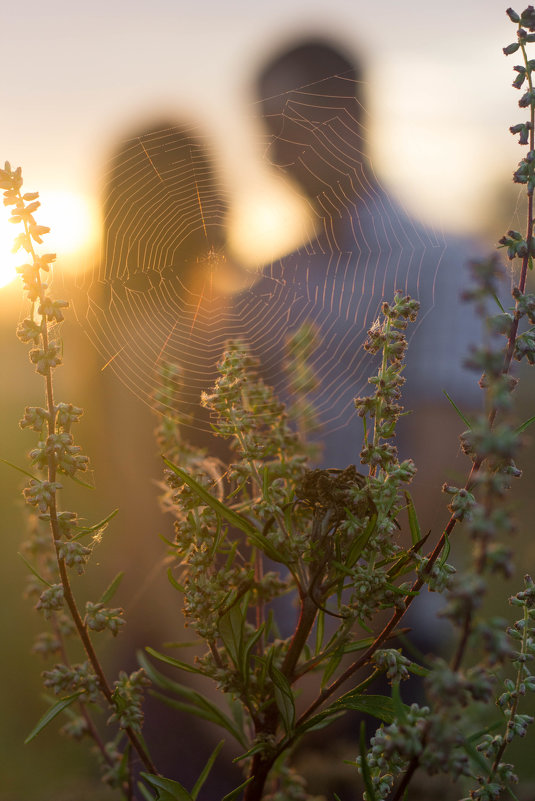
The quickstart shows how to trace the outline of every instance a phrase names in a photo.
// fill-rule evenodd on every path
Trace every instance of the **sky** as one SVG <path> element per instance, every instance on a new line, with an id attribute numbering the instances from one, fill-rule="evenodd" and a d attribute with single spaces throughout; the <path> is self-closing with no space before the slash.
<path id="1" fill-rule="evenodd" d="M 0 86 L 3 122 L 0 134 L 0 161 L 22 166 L 27 190 L 40 190 L 53 230 L 52 246 L 67 254 L 97 241 L 102 178 L 112 148 L 145 118 L 164 116 L 199 121 L 217 144 L 225 180 L 238 206 L 253 186 L 262 186 L 249 116 L 255 100 L 252 89 L 254 74 L 282 43 L 306 33 L 330 33 L 365 63 L 372 161 L 383 184 L 414 214 L 439 227 L 470 232 L 481 226 L 488 200 L 498 192 L 520 156 L 507 127 L 519 119 L 515 93 L 510 87 L 515 56 L 506 58 L 500 49 L 515 37 L 502 0 L 451 0 L 447 3 L 424 0 L 383 0 L 380 4 L 356 0 L 219 0 L 154 0 L 134 3 L 121 0 L 74 3 L 70 0 L 27 1 L 4 10 L 1 55 L 4 78 Z M 0 253 L 7 253 L 3 221 L 0 225 Z M 254 205 L 254 192 L 246 200 Z"/>

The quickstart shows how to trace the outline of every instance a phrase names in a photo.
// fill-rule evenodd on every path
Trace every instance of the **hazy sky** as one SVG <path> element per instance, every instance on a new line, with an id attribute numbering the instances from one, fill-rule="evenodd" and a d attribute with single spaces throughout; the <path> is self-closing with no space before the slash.
<path id="1" fill-rule="evenodd" d="M 480 214 L 481 198 L 495 193 L 499 176 L 508 175 L 518 155 L 507 127 L 520 118 L 511 84 L 515 56 L 506 59 L 500 49 L 515 36 L 501 0 L 450 0 L 446 3 L 423 0 L 263 0 L 153 0 L 146 2 L 95 0 L 90 3 L 54 0 L 45 3 L 27 0 L 3 12 L 2 58 L 4 79 L 0 87 L 2 114 L 0 158 L 23 166 L 28 188 L 60 194 L 96 203 L 102 172 L 112 147 L 144 117 L 162 115 L 199 118 L 217 141 L 229 176 L 247 170 L 254 153 L 244 115 L 252 104 L 251 81 L 257 69 L 281 42 L 305 32 L 331 33 L 365 60 L 368 80 L 368 109 L 371 115 L 374 165 L 384 182 L 411 208 L 438 224 L 471 226 Z"/>

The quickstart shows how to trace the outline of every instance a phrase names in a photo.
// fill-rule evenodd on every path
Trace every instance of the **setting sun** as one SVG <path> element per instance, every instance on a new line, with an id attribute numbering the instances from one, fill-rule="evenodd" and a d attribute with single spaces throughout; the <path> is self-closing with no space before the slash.
<path id="1" fill-rule="evenodd" d="M 66 191 L 43 191 L 40 196 L 41 206 L 35 213 L 36 221 L 40 224 L 49 226 L 51 230 L 45 237 L 39 252 L 56 252 L 59 260 L 86 250 L 94 244 L 98 235 L 98 216 L 94 205 L 88 197 Z M 27 254 L 22 250 L 12 254 L 13 241 L 19 230 L 18 226 L 9 223 L 7 214 L 0 219 L 0 288 L 10 283 L 17 276 L 16 267 L 27 260 Z"/>
<path id="2" fill-rule="evenodd" d="M 0 218 L 0 288 L 10 283 L 16 276 L 16 267 L 24 262 L 24 254 L 21 252 L 15 254 L 11 252 L 14 238 L 17 232 L 16 227 L 8 222 L 8 215 L 6 214 Z"/>

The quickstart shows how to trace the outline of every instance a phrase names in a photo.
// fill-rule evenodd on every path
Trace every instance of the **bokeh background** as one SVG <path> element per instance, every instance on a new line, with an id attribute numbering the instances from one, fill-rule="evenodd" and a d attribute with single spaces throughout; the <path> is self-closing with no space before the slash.
<path id="1" fill-rule="evenodd" d="M 122 140 L 147 121 L 159 118 L 186 119 L 201 125 L 213 140 L 221 178 L 230 199 L 235 239 L 254 220 L 255 242 L 242 238 L 237 246 L 245 261 L 258 244 L 264 220 L 268 238 L 282 234 L 272 222 L 282 197 L 275 193 L 255 138 L 253 81 L 258 69 L 281 46 L 307 33 L 331 35 L 364 62 L 366 76 L 366 101 L 372 162 L 383 186 L 414 216 L 445 233 L 472 237 L 478 248 L 492 247 L 506 229 L 519 226 L 520 190 L 509 182 L 520 152 L 507 128 L 519 119 L 511 84 L 513 59 L 504 57 L 500 49 L 511 40 L 513 29 L 499 0 L 435 3 L 424 0 L 384 0 L 379 4 L 355 0 L 172 1 L 75 3 L 53 0 L 45 4 L 28 0 L 3 10 L 0 61 L 2 65 L 0 159 L 22 166 L 27 191 L 40 190 L 43 207 L 41 221 L 53 227 L 46 247 L 57 251 L 65 274 L 80 275 L 94 264 L 101 242 L 103 182 L 109 157 Z M 134 667 L 134 646 L 148 640 L 157 648 L 163 639 L 178 639 L 182 634 L 177 597 L 165 587 L 164 548 L 157 534 L 169 534 L 169 523 L 159 514 L 156 498 L 160 468 L 152 433 L 155 422 L 150 410 L 110 373 L 74 318 L 65 323 L 65 368 L 57 373 L 62 395 L 87 409 L 79 439 L 94 461 L 95 493 L 74 492 L 73 502 L 92 521 L 120 505 L 121 511 L 92 566 L 89 581 L 102 588 L 126 564 L 127 574 L 119 601 L 136 619 L 135 633 L 123 636 L 123 658 Z M 38 620 L 21 598 L 25 569 L 17 554 L 24 522 L 19 475 L 1 466 L 0 617 L 0 739 L 1 801 L 44 801 L 110 797 L 95 784 L 93 767 L 77 747 L 46 734 L 28 746 L 21 744 L 45 705 L 40 696 L 39 663 L 28 652 Z M 13 330 L 25 308 L 18 283 L 11 278 L 16 259 L 10 254 L 11 226 L 0 218 L 0 350 L 2 365 L 0 457 L 22 465 L 32 437 L 16 427 L 25 404 L 39 402 L 40 385 Z M 188 765 L 202 764 L 206 754 L 190 749 L 190 730 L 175 732 L 169 755 L 180 753 Z M 149 729 L 165 751 L 168 736 L 155 716 Z M 521 400 L 527 417 L 532 412 L 529 391 Z M 526 546 L 526 558 L 533 560 L 533 550 Z"/>

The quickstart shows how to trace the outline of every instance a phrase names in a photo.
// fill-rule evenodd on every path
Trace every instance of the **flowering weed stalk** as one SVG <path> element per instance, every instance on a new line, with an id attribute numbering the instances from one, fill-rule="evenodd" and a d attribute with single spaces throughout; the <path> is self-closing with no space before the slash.
<path id="1" fill-rule="evenodd" d="M 191 448 L 182 446 L 180 419 L 176 420 L 176 437 L 170 437 L 171 420 L 164 418 L 159 428 L 159 440 L 180 464 L 166 458 L 168 487 L 164 507 L 175 511 L 176 540 L 172 550 L 178 563 L 170 581 L 184 596 L 184 615 L 206 644 L 206 652 L 192 666 L 150 649 L 151 655 L 186 672 L 192 670 L 215 681 L 230 701 L 228 713 L 212 712 L 210 716 L 234 736 L 244 750 L 241 758 L 246 766 L 245 801 L 257 801 L 271 792 L 282 798 L 301 787 L 296 799 L 309 797 L 293 773 L 276 769 L 281 760 L 310 729 L 325 725 L 349 708 L 391 716 L 393 701 L 366 694 L 370 681 L 382 671 L 393 677 L 408 675 L 414 665 L 397 650 L 383 647 L 393 631 L 376 640 L 368 635 L 369 625 L 379 611 L 400 605 L 410 589 L 403 577 L 414 565 L 422 541 L 414 524 L 410 549 L 401 546 L 397 518 L 408 505 L 404 491 L 416 470 L 410 460 L 400 463 L 391 441 L 401 411 L 402 360 L 406 347 L 404 329 L 416 315 L 418 303 L 397 293 L 392 304 L 384 303 L 383 316 L 371 329 L 367 348 L 383 357 L 378 375 L 370 380 L 375 390 L 372 397 L 355 400 L 360 414 L 372 423 L 360 458 L 370 469 L 367 477 L 351 465 L 342 470 L 308 468 L 303 434 L 294 433 L 283 407 L 256 374 L 256 364 L 239 342 L 230 346 L 219 365 L 220 375 L 212 391 L 204 394 L 203 403 L 212 412 L 214 431 L 230 440 L 236 459 L 229 469 L 214 475 L 213 463 L 199 457 L 192 463 Z M 368 657 L 357 662 L 368 669 L 367 679 L 318 715 L 314 712 L 357 670 L 355 664 L 340 672 L 340 665 L 345 655 L 363 649 Z M 317 698 L 305 708 L 298 708 L 298 684 L 307 674 L 317 674 Z M 143 656 L 141 661 L 154 683 L 166 690 L 163 699 L 174 705 L 169 682 Z M 207 699 L 198 700 L 189 711 L 207 717 Z M 288 620 L 298 608 L 294 628 L 288 634 Z M 173 683 L 176 694 L 188 692 L 184 686 Z M 237 716 L 236 703 L 243 709 Z"/>
<path id="2" fill-rule="evenodd" d="M 44 656 L 59 656 L 62 661 L 43 673 L 44 683 L 59 699 L 50 708 L 27 739 L 31 741 L 58 713 L 68 710 L 72 714 L 64 732 L 78 738 L 89 734 L 98 748 L 107 781 L 123 790 L 124 797 L 133 798 L 130 753 L 135 753 L 147 771 L 156 772 L 141 736 L 141 697 L 147 680 L 142 670 L 130 674 L 122 673 L 113 685 L 108 682 L 93 644 L 92 633 L 108 631 L 115 637 L 123 624 L 122 609 L 107 606 L 119 582 L 119 577 L 97 602 L 87 601 L 84 614 L 80 612 L 72 589 L 70 572 L 82 574 L 100 535 L 113 515 L 93 526 L 84 526 L 75 512 L 59 509 L 59 495 L 64 477 L 76 480 L 88 467 L 88 458 L 74 442 L 72 428 L 82 416 L 82 409 L 72 404 L 55 400 L 53 374 L 62 361 L 62 346 L 58 332 L 68 302 L 53 298 L 49 285 L 50 269 L 56 257 L 52 254 L 37 254 L 34 247 L 50 229 L 35 222 L 34 214 L 40 205 L 37 193 L 23 193 L 21 168 L 13 170 L 8 162 L 0 173 L 0 186 L 4 191 L 4 205 L 11 208 L 11 222 L 22 226 L 22 231 L 16 236 L 14 250 L 24 249 L 29 261 L 18 269 L 30 304 L 29 314 L 18 326 L 17 335 L 22 342 L 30 345 L 29 358 L 44 381 L 45 406 L 27 406 L 20 425 L 37 433 L 39 442 L 29 453 L 32 472 L 23 470 L 30 478 L 23 495 L 33 511 L 29 541 L 24 546 L 26 563 L 32 573 L 28 593 L 37 597 L 36 607 L 50 624 L 50 630 L 39 636 L 34 649 Z M 108 723 L 117 725 L 119 733 L 107 744 L 93 720 L 93 710 L 102 706 L 109 717 Z M 76 633 L 85 654 L 85 662 L 71 662 L 67 640 Z M 69 708 L 76 701 L 80 714 L 76 717 Z"/>
<path id="3" fill-rule="evenodd" d="M 518 105 L 529 110 L 529 119 L 510 128 L 529 149 L 512 177 L 515 182 L 526 185 L 528 202 L 526 234 L 511 230 L 499 241 L 511 260 L 520 264 L 512 286 L 513 308 L 506 312 L 498 298 L 504 271 L 496 254 L 471 265 L 474 286 L 465 293 L 464 300 L 472 302 L 487 324 L 483 347 L 473 348 L 466 365 L 482 375 L 480 384 L 485 394 L 484 411 L 461 436 L 461 446 L 473 463 L 465 487 L 459 488 L 445 484 L 442 490 L 451 496 L 449 520 L 434 550 L 422 560 L 411 592 L 418 592 L 424 583 L 443 592 L 448 603 L 442 613 L 458 631 L 457 646 L 449 663 L 437 658 L 424 680 L 429 706 L 412 705 L 410 713 L 377 730 L 368 755 L 363 748 L 358 764 L 366 782 L 366 801 L 402 800 L 418 767 L 431 774 L 442 772 L 451 777 L 465 776 L 472 785 L 468 799 L 497 799 L 518 780 L 511 765 L 503 761 L 504 751 L 515 736 L 524 736 L 534 719 L 518 710 L 521 697 L 535 686 L 529 665 L 533 658 L 533 582 L 529 575 L 525 577 L 525 589 L 509 600 L 512 605 L 522 608 L 522 617 L 510 628 L 502 619 L 485 620 L 480 609 L 494 575 L 512 576 L 512 551 L 508 543 L 514 527 L 511 511 L 503 505 L 511 480 L 522 473 L 514 464 L 523 428 L 512 421 L 512 393 L 518 381 L 510 373 L 513 359 L 535 362 L 535 298 L 526 291 L 527 271 L 532 268 L 533 244 L 533 222 L 535 94 L 532 79 L 535 61 L 527 58 L 527 45 L 535 40 L 535 7 L 529 6 L 520 14 L 509 8 L 506 13 L 517 28 L 517 40 L 503 49 L 505 54 L 521 53 L 523 64 L 514 67 L 516 75 L 512 85 L 517 89 L 528 86 Z M 450 535 L 460 523 L 474 544 L 472 566 L 462 574 L 445 573 L 444 549 L 449 550 Z M 503 734 L 480 733 L 477 709 L 493 699 L 503 712 Z M 515 676 L 507 679 L 506 665 L 512 664 Z M 496 695 L 500 671 L 505 677 Z M 474 663 L 470 657 L 474 652 L 483 655 Z M 529 324 L 523 331 L 520 323 L 527 320 Z M 498 314 L 489 311 L 498 304 Z"/>
<path id="4" fill-rule="evenodd" d="M 473 284 L 464 296 L 486 320 L 484 343 L 470 353 L 469 365 L 481 375 L 485 409 L 461 436 L 462 449 L 473 463 L 464 487 L 442 486 L 449 499 L 449 520 L 429 553 L 408 488 L 416 469 L 411 459 L 400 462 L 393 440 L 400 415 L 406 328 L 417 314 L 419 304 L 397 292 L 370 330 L 365 349 L 381 358 L 370 396 L 354 399 L 363 427 L 362 468 L 322 469 L 311 467 L 307 435 L 317 425 L 309 397 L 317 381 L 306 360 L 318 345 L 313 327 L 304 328 L 289 345 L 294 401 L 288 412 L 257 374 L 258 365 L 241 343 L 231 343 L 223 356 L 214 387 L 201 400 L 210 413 L 215 434 L 227 440 L 235 458 L 230 466 L 183 441 L 183 416 L 166 412 L 181 375 L 179 366 L 164 366 L 155 405 L 162 414 L 157 434 L 167 470 L 163 508 L 176 516 L 169 581 L 183 597 L 185 618 L 204 648 L 193 664 L 150 648 L 140 656 L 141 669 L 108 683 L 93 644 L 93 634 L 106 630 L 115 636 L 123 625 L 122 610 L 108 606 L 120 579 L 80 613 L 71 585 L 71 572 L 83 573 L 98 534 L 112 518 L 84 527 L 74 512 L 60 510 L 58 494 L 65 476 L 76 480 L 89 464 L 70 431 L 83 410 L 54 399 L 53 373 L 62 361 L 58 332 L 67 303 L 53 298 L 46 278 L 55 257 L 33 250 L 48 230 L 34 222 L 38 193 L 22 193 L 21 169 L 0 169 L 0 185 L 13 222 L 23 227 L 15 246 L 28 252 L 29 263 L 20 268 L 31 311 L 18 328 L 19 339 L 31 345 L 30 360 L 44 380 L 46 404 L 27 408 L 20 425 L 38 434 L 24 495 L 33 512 L 25 558 L 31 573 L 29 591 L 52 628 L 39 637 L 34 650 L 62 659 L 44 674 L 45 685 L 59 696 L 29 738 L 62 712 L 70 716 L 65 730 L 73 737 L 91 735 L 100 752 L 106 779 L 126 797 L 165 801 L 195 801 L 221 747 L 217 746 L 192 791 L 158 774 L 141 736 L 143 688 L 149 678 L 162 702 L 216 723 L 238 743 L 245 779 L 224 801 L 315 801 L 291 766 L 292 749 L 312 730 L 327 726 L 350 709 L 372 716 L 382 723 L 367 746 L 363 728 L 356 765 L 363 779 L 365 801 L 405 800 L 417 771 L 441 775 L 449 785 L 461 778 L 463 801 L 497 799 L 517 781 L 513 766 L 503 760 L 512 739 L 525 735 L 533 719 L 520 708 L 524 694 L 535 689 L 531 666 L 535 650 L 535 588 L 530 575 L 510 602 L 520 615 L 513 625 L 483 616 L 482 607 L 490 580 L 512 575 L 512 515 L 504 503 L 511 480 L 521 474 L 515 463 L 522 430 L 512 419 L 513 359 L 535 363 L 535 296 L 526 291 L 526 278 L 533 261 L 533 191 L 535 187 L 535 61 L 528 58 L 527 45 L 535 41 L 535 9 L 530 5 L 520 14 L 507 10 L 518 36 L 503 52 L 523 56 L 512 86 L 525 91 L 518 103 L 530 116 L 510 129 L 529 150 L 514 173 L 514 181 L 527 186 L 528 206 L 526 234 L 510 230 L 499 242 L 518 268 L 509 311 L 498 300 L 503 270 L 496 255 L 471 265 Z M 450 660 L 437 656 L 418 662 L 401 649 L 403 615 L 424 587 L 445 597 L 443 612 L 457 634 Z M 226 707 L 155 668 L 156 661 L 181 673 L 196 674 L 217 684 Z M 472 545 L 472 562 L 459 574 L 447 561 L 452 535 L 460 527 Z M 427 703 L 406 705 L 400 688 L 412 673 L 422 677 Z M 117 735 L 107 744 L 91 713 L 102 707 Z M 71 662 L 68 639 L 76 633 L 85 653 L 82 662 Z M 380 673 L 392 686 L 388 695 L 374 695 L 369 688 Z M 483 711 L 495 700 L 497 720 L 482 727 Z M 132 756 L 146 769 L 134 788 Z"/>

